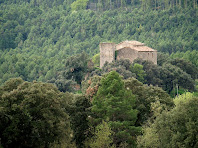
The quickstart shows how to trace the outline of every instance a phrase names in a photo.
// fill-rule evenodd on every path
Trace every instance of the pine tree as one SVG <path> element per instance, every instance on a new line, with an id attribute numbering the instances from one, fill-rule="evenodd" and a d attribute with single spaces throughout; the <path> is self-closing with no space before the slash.
<path id="1" fill-rule="evenodd" d="M 95 122 L 99 123 L 103 120 L 108 121 L 109 124 L 111 128 L 115 133 L 114 139 L 113 139 L 115 144 L 118 145 L 122 143 L 126 142 L 131 145 L 135 145 L 135 139 L 136 135 L 140 130 L 140 128 L 134 126 L 135 123 L 137 119 L 137 115 L 138 111 L 134 109 L 135 101 L 135 97 L 131 92 L 131 91 L 125 89 L 124 87 L 124 83 L 121 77 L 117 72 L 113 71 L 103 77 L 101 81 L 101 85 L 98 90 L 96 97 L 94 97 L 92 111 L 96 116 L 95 118 Z"/>

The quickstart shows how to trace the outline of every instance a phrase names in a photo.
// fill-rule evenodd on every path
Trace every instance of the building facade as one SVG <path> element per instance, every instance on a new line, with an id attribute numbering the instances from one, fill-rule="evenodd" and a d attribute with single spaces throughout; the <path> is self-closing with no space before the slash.
<path id="1" fill-rule="evenodd" d="M 130 60 L 132 63 L 135 59 L 139 58 L 145 60 L 151 61 L 155 64 L 157 64 L 157 51 L 149 47 L 145 46 L 146 45 L 142 43 L 137 41 L 124 41 L 118 44 L 112 43 L 100 43 L 100 68 L 102 68 L 106 61 L 107 62 L 109 63 L 115 60 L 126 59 Z M 116 51 L 116 55 L 115 53 Z"/>

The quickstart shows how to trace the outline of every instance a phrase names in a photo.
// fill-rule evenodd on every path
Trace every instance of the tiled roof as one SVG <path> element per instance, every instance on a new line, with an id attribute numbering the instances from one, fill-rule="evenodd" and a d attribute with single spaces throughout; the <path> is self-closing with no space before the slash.
<path id="1" fill-rule="evenodd" d="M 125 40 L 127 41 L 124 41 L 118 44 L 117 45 L 125 43 L 130 43 L 131 45 L 138 46 L 143 46 L 145 44 L 138 41 L 131 41 Z"/>
<path id="2" fill-rule="evenodd" d="M 133 49 L 137 51 L 142 52 L 146 51 L 147 52 L 152 51 L 150 52 L 157 51 L 147 46 L 144 45 L 146 44 L 136 41 L 124 41 L 116 45 L 116 50 L 119 50 L 127 47 Z"/>

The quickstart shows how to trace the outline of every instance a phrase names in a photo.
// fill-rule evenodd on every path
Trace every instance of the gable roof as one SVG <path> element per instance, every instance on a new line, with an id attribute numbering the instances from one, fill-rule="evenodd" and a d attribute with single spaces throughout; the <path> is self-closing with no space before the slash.
<path id="1" fill-rule="evenodd" d="M 147 46 L 144 45 L 146 44 L 136 41 L 124 41 L 116 45 L 116 50 L 121 50 L 119 49 L 127 48 L 127 47 L 135 50 L 141 52 L 152 52 L 157 51 Z"/>

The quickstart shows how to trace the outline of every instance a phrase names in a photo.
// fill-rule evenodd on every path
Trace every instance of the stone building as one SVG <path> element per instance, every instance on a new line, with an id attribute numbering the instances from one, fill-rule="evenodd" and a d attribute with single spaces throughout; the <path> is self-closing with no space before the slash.
<path id="1" fill-rule="evenodd" d="M 149 47 L 145 46 L 145 44 L 137 41 L 124 41 L 116 45 L 115 43 L 100 43 L 100 68 L 102 68 L 106 61 L 109 63 L 115 60 L 125 59 L 129 59 L 132 62 L 136 59 L 138 58 L 151 61 L 155 64 L 157 64 L 157 51 Z"/>

